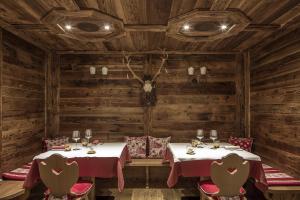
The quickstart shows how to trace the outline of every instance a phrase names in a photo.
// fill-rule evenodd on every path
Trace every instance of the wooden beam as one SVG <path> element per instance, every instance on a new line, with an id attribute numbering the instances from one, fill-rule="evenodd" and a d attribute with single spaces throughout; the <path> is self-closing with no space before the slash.
<path id="1" fill-rule="evenodd" d="M 123 55 L 123 51 L 96 51 L 98 50 L 93 51 L 92 49 L 92 51 L 86 50 L 88 51 L 82 50 L 59 50 L 55 52 L 58 54 L 90 54 L 109 55 Z M 197 55 L 201 54 L 203 55 L 208 54 L 212 55 L 216 54 L 220 55 L 221 54 L 237 54 L 241 52 L 239 51 L 165 51 L 170 55 L 190 55 L 197 54 Z M 134 55 L 153 54 L 160 54 L 163 52 L 159 50 L 153 50 L 151 51 L 142 51 L 128 52 L 124 52 L 128 55 Z"/>
<path id="2" fill-rule="evenodd" d="M 42 44 L 36 40 L 33 39 L 28 36 L 24 31 L 18 30 L 13 26 L 4 21 L 5 20 L 0 19 L 0 27 L 1 27 L 6 30 L 14 34 L 24 40 L 34 45 L 42 50 L 44 50 L 46 52 L 50 52 L 50 49 L 46 47 Z"/>
<path id="3" fill-rule="evenodd" d="M 59 133 L 59 103 L 60 95 L 59 97 L 60 83 L 60 56 L 56 55 L 56 54 L 52 52 L 48 54 L 48 59 L 46 73 L 46 131 L 45 133 L 47 137 L 52 136 L 57 136 Z"/>
<path id="4" fill-rule="evenodd" d="M 1 27 L 0 29 L 0 173 L 2 173 L 2 129 L 3 125 L 2 116 L 2 74 L 3 58 L 3 31 Z"/>
<path id="5" fill-rule="evenodd" d="M 251 118 L 250 115 L 250 55 L 249 51 L 243 53 L 244 70 L 244 96 L 245 100 L 244 107 L 245 128 L 245 136 L 249 137 L 251 136 L 250 127 Z"/>
<path id="6" fill-rule="evenodd" d="M 251 24 L 249 25 L 243 30 L 248 32 L 255 31 L 275 31 L 281 28 L 281 26 L 280 25 L 266 24 Z"/>
<path id="7" fill-rule="evenodd" d="M 167 26 L 165 25 L 155 25 L 139 24 L 125 24 L 124 27 L 125 31 L 130 32 L 140 32 L 144 31 L 151 32 L 165 32 L 167 30 Z"/>

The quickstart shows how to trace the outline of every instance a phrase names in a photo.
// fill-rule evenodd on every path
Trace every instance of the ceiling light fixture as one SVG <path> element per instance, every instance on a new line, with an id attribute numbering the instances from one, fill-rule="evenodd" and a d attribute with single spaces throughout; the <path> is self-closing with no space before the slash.
<path id="1" fill-rule="evenodd" d="M 224 31 L 228 29 L 228 25 L 224 24 L 221 24 L 220 27 L 221 31 Z"/>
<path id="2" fill-rule="evenodd" d="M 72 28 L 72 26 L 68 24 L 66 26 L 65 24 L 65 28 L 68 30 L 71 30 Z"/>
<path id="3" fill-rule="evenodd" d="M 190 26 L 188 24 L 184 24 L 186 25 L 183 25 L 183 30 L 187 31 L 190 30 Z"/>
<path id="4" fill-rule="evenodd" d="M 104 25 L 104 29 L 108 31 L 108 29 L 109 31 L 111 27 L 109 26 L 111 25 Z"/>

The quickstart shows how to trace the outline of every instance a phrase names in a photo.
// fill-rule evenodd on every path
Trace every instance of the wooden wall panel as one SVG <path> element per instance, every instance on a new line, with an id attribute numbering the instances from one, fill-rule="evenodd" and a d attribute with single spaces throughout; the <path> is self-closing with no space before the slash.
<path id="1" fill-rule="evenodd" d="M 124 135 L 143 135 L 144 130 L 143 109 L 140 105 L 140 84 L 135 80 L 127 79 L 127 67 L 122 65 L 122 59 L 119 57 L 116 58 L 107 56 L 89 55 L 80 56 L 68 55 L 61 57 L 60 106 L 60 133 L 64 135 L 71 136 L 73 130 L 80 130 L 83 135 L 86 128 L 92 128 L 94 137 L 106 141 L 122 141 Z M 138 74 L 142 74 L 143 66 L 142 57 L 141 59 L 132 61 L 135 70 Z M 109 72 L 108 76 L 101 76 L 101 66 L 108 66 Z M 89 70 L 89 66 L 95 66 L 97 71 L 97 75 L 90 75 Z"/>
<path id="2" fill-rule="evenodd" d="M 202 128 L 208 135 L 210 129 L 215 129 L 219 131 L 220 139 L 225 139 L 230 135 L 235 133 L 236 105 L 237 103 L 235 95 L 236 93 L 236 61 L 235 56 L 228 56 L 223 59 L 222 56 L 212 56 L 198 55 L 200 56 L 170 57 L 167 63 L 167 73 L 163 72 L 158 79 L 157 92 L 158 103 L 153 109 L 152 135 L 160 137 L 171 135 L 174 142 L 189 142 L 196 134 L 196 130 Z M 187 68 L 192 65 L 195 69 L 196 74 L 199 74 L 201 65 L 208 67 L 208 75 L 204 78 L 200 78 L 199 84 L 195 82 L 197 76 L 188 77 Z M 158 66 L 160 60 L 155 58 L 154 66 Z"/>
<path id="3" fill-rule="evenodd" d="M 2 78 L 1 91 L 2 110 L 1 114 L 2 132 L 2 147 L 1 158 L 2 166 L 1 170 L 6 171 L 21 165 L 31 160 L 35 153 L 39 152 L 41 149 L 41 139 L 44 135 L 45 125 L 45 100 L 44 96 L 45 75 L 45 55 L 43 51 L 22 40 L 8 32 L 3 31 L 3 41 L 2 45 L 3 59 L 3 63 L 1 73 Z"/>
<path id="4" fill-rule="evenodd" d="M 157 81 L 157 105 L 152 108 L 143 108 L 140 103 L 141 87 L 137 80 L 133 80 L 131 75 L 126 67 L 122 65 L 122 58 L 115 55 L 61 55 L 60 102 L 60 134 L 71 136 L 72 131 L 78 129 L 82 132 L 87 128 L 91 128 L 96 138 L 100 138 L 109 141 L 121 141 L 124 135 L 138 136 L 150 134 L 159 137 L 173 135 L 173 141 L 188 141 L 195 136 L 197 128 L 203 128 L 207 130 L 214 129 L 218 130 L 222 139 L 227 138 L 230 134 L 240 135 L 242 130 L 236 130 L 236 108 L 238 102 L 236 96 L 236 83 L 237 60 L 235 55 L 224 55 L 170 56 L 167 65 L 167 74 L 164 69 Z M 132 65 L 135 71 L 141 76 L 145 71 L 155 73 L 160 63 L 159 57 L 152 55 L 146 56 L 134 56 Z M 208 76 L 198 84 L 192 83 L 193 77 L 187 76 L 187 66 L 194 66 L 198 73 L 201 65 L 208 66 Z M 101 66 L 109 67 L 109 73 L 107 77 L 101 75 Z M 89 75 L 89 66 L 97 67 L 97 75 Z"/>
<path id="5" fill-rule="evenodd" d="M 290 173 L 300 176 L 300 122 L 300 65 L 300 43 L 299 36 L 300 28 L 292 30 L 288 27 L 276 35 L 269 38 L 266 42 L 261 44 L 257 48 L 253 50 L 251 72 L 251 134 L 255 139 L 255 151 L 265 159 L 280 167 Z"/>

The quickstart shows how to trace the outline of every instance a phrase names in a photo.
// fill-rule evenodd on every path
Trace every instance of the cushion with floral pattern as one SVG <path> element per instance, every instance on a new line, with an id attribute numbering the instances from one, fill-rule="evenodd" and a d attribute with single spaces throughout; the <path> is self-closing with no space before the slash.
<path id="1" fill-rule="evenodd" d="M 125 136 L 125 142 L 127 143 L 127 147 L 129 151 L 131 157 L 134 158 L 146 158 L 146 148 L 147 136 L 135 137 L 133 137 Z"/>
<path id="2" fill-rule="evenodd" d="M 240 146 L 240 148 L 245 150 L 251 152 L 253 141 L 253 139 L 251 138 L 240 138 L 231 136 L 228 141 L 231 144 L 236 146 Z"/>
<path id="3" fill-rule="evenodd" d="M 50 138 L 44 140 L 45 145 L 46 149 L 46 150 L 50 150 L 53 148 L 51 147 L 64 145 L 68 143 L 69 143 L 69 138 L 64 136 L 63 137 L 59 137 L 51 139 L 48 139 Z"/>
<path id="4" fill-rule="evenodd" d="M 163 158 L 165 154 L 167 147 L 167 146 L 171 139 L 171 137 L 160 138 L 156 138 L 151 136 L 148 137 L 149 141 L 149 158 Z"/>

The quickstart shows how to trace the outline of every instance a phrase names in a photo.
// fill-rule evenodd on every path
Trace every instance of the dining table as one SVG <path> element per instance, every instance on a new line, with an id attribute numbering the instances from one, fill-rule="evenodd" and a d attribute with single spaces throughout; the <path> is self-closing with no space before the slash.
<path id="1" fill-rule="evenodd" d="M 27 176 L 24 182 L 24 188 L 31 189 L 39 180 L 40 176 L 39 174 L 38 163 L 43 160 L 54 154 L 59 154 L 67 158 L 68 161 L 77 161 L 79 168 L 79 177 L 104 178 L 108 178 L 117 177 L 118 181 L 118 190 L 121 192 L 124 188 L 124 183 L 123 168 L 126 162 L 130 160 L 130 156 L 127 147 L 126 143 L 105 143 L 101 144 L 98 144 L 91 147 L 85 147 L 81 146 L 79 150 L 74 150 L 78 144 L 70 144 L 71 150 L 66 152 L 64 149 L 53 149 L 35 156 L 33 159 L 32 167 L 31 167 Z M 95 151 L 91 154 L 90 154 L 91 148 Z"/>
<path id="2" fill-rule="evenodd" d="M 171 162 L 170 163 L 171 170 L 167 182 L 168 187 L 174 187 L 178 181 L 180 176 L 185 177 L 209 177 L 210 175 L 212 162 L 221 160 L 224 157 L 228 155 L 233 153 L 238 155 L 245 160 L 249 161 L 250 165 L 249 177 L 254 178 L 258 184 L 257 185 L 261 190 L 265 190 L 267 186 L 266 178 L 263 170 L 261 158 L 259 156 L 235 146 L 231 145 L 227 143 L 219 143 L 219 147 L 215 149 L 215 144 L 211 143 L 204 143 L 195 148 L 191 147 L 191 143 L 169 143 L 166 152 L 164 160 Z M 187 154 L 187 150 L 191 148 L 193 149 L 193 154 Z"/>

